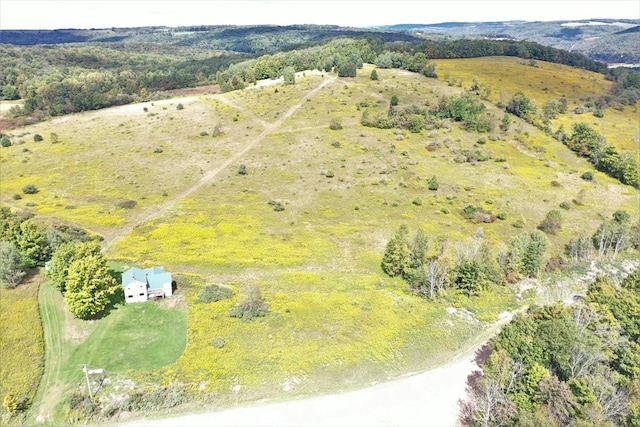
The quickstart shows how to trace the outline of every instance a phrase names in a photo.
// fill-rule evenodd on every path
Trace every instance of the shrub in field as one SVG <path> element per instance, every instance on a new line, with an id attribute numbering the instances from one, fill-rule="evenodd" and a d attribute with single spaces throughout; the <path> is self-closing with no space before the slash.
<path id="1" fill-rule="evenodd" d="M 223 337 L 218 336 L 213 339 L 211 343 L 212 346 L 219 349 L 224 347 L 226 343 Z"/>
<path id="2" fill-rule="evenodd" d="M 240 164 L 238 168 L 238 172 L 236 172 L 240 175 L 246 175 L 248 174 L 248 170 L 245 164 Z"/>
<path id="3" fill-rule="evenodd" d="M 134 200 L 127 200 L 117 203 L 117 207 L 125 209 L 130 209 L 134 208 L 137 204 L 138 203 Z"/>
<path id="4" fill-rule="evenodd" d="M 23 193 L 28 194 L 35 194 L 39 192 L 38 188 L 35 185 L 31 184 L 26 184 L 22 189 Z"/>
<path id="5" fill-rule="evenodd" d="M 213 137 L 217 137 L 225 133 L 224 132 L 222 125 L 223 124 L 217 124 L 214 129 L 212 133 L 212 134 Z"/>
<path id="6" fill-rule="evenodd" d="M 284 211 L 285 209 L 285 208 L 284 204 L 280 201 L 276 200 L 273 200 L 268 203 L 273 206 L 273 210 L 277 212 Z"/>
<path id="7" fill-rule="evenodd" d="M 329 127 L 333 130 L 339 130 L 343 128 L 342 125 L 341 120 L 340 120 L 336 118 L 332 119 Z"/>
<path id="8" fill-rule="evenodd" d="M 263 317 L 267 315 L 269 311 L 269 305 L 263 298 L 260 290 L 255 284 L 247 287 L 247 294 L 243 300 L 243 301 L 229 311 L 229 316 L 244 319 L 242 320 L 249 321 L 257 317 Z"/>
<path id="9" fill-rule="evenodd" d="M 123 405 L 123 409 L 131 411 L 156 411 L 161 409 L 172 408 L 188 402 L 191 396 L 186 386 L 178 382 L 173 382 L 167 385 L 156 385 L 144 390 L 138 390 L 131 393 Z"/>
<path id="10" fill-rule="evenodd" d="M 436 176 L 431 177 L 428 182 L 428 186 L 429 190 L 434 191 L 438 190 L 439 186 L 439 184 L 438 180 Z"/>
<path id="11" fill-rule="evenodd" d="M 547 234 L 554 235 L 561 231 L 562 231 L 562 219 L 560 211 L 555 209 L 548 212 L 545 218 L 537 228 Z"/>
<path id="12" fill-rule="evenodd" d="M 198 303 L 207 303 L 216 302 L 224 299 L 228 299 L 234 297 L 234 293 L 232 289 L 223 286 L 215 285 L 210 285 L 202 289 L 198 295 L 198 297 L 195 302 Z"/>
<path id="13" fill-rule="evenodd" d="M 184 107 L 182 103 L 178 103 L 180 104 L 177 104 L 176 108 L 177 110 L 181 110 L 185 108 Z"/>
<path id="14" fill-rule="evenodd" d="M 594 177 L 594 176 L 593 172 L 589 171 L 585 172 L 581 175 L 581 177 L 582 179 L 586 181 L 592 181 Z"/>
<path id="15" fill-rule="evenodd" d="M 462 216 L 466 219 L 471 221 L 474 223 L 492 223 L 496 221 L 496 216 L 486 211 L 480 206 L 467 205 L 462 211 Z"/>
<path id="16" fill-rule="evenodd" d="M 6 136 L 2 136 L 2 138 L 0 138 L 0 146 L 4 147 L 8 147 L 12 145 L 10 139 Z"/>
<path id="17" fill-rule="evenodd" d="M 506 107 L 506 111 L 521 118 L 526 121 L 533 123 L 537 110 L 535 106 L 532 102 L 522 91 L 518 91 L 510 100 Z"/>
<path id="18" fill-rule="evenodd" d="M 34 134 L 33 138 L 35 142 L 39 142 L 43 141 L 43 137 L 39 134 Z"/>

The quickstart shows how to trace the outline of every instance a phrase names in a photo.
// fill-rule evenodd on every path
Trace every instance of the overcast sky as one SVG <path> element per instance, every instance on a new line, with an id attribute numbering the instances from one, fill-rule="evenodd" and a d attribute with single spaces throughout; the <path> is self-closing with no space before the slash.
<path id="1" fill-rule="evenodd" d="M 640 0 L 462 0 L 341 0 L 278 0 L 223 1 L 201 0 L 74 0 L 0 0 L 0 29 L 41 29 L 158 26 L 270 24 L 280 25 L 301 24 L 332 24 L 344 26 L 372 26 L 403 23 L 434 23 L 452 21 L 489 21 L 512 20 L 540 21 L 561 20 L 577 20 L 597 18 L 640 19 Z"/>

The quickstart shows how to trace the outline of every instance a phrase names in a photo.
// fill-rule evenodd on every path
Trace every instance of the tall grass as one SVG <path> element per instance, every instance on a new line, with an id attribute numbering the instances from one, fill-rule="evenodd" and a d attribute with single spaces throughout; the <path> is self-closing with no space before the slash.
<path id="1" fill-rule="evenodd" d="M 43 277 L 36 271 L 30 273 L 20 285 L 11 289 L 0 287 L 0 322 L 2 329 L 0 336 L 0 353 L 2 361 L 0 365 L 0 399 L 4 400 L 8 393 L 30 405 L 42 374 L 44 365 L 44 352 L 43 333 L 38 310 L 38 289 Z M 21 422 L 22 413 L 12 417 L 7 411 L 3 404 L 0 410 L 0 417 L 3 425 L 16 424 Z"/>

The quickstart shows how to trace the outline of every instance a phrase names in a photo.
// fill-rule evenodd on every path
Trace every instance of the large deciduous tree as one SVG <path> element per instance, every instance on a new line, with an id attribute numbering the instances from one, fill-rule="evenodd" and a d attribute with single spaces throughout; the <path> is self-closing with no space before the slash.
<path id="1" fill-rule="evenodd" d="M 67 242 L 59 246 L 52 258 L 47 273 L 54 287 L 64 294 L 66 290 L 66 284 L 69 268 L 74 261 L 93 255 L 99 255 L 100 251 L 100 247 L 94 242 L 81 243 L 71 242 Z"/>
<path id="2" fill-rule="evenodd" d="M 82 319 L 88 319 L 104 311 L 110 302 L 110 298 L 117 290 L 118 285 L 115 279 L 109 274 L 106 261 L 101 254 L 93 254 L 74 261 L 70 264 L 67 274 L 65 298 L 70 312 L 76 317 Z"/>

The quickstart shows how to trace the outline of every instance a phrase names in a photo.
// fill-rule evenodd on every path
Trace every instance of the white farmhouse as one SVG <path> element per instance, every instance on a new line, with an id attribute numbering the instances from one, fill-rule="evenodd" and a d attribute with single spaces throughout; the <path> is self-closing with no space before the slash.
<path id="1" fill-rule="evenodd" d="M 141 269 L 136 267 L 132 267 L 122 274 L 122 285 L 124 292 L 126 303 L 144 302 L 151 298 L 167 297 L 172 295 L 172 278 L 171 273 L 165 271 L 164 267 L 152 267 L 145 269 Z"/>

